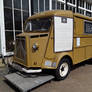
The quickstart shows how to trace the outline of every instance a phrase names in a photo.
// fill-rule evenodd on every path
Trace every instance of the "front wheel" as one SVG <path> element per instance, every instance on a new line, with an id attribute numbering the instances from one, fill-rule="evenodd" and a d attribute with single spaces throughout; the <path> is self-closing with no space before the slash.
<path id="1" fill-rule="evenodd" d="M 70 72 L 70 64 L 69 59 L 65 58 L 63 58 L 60 62 L 56 70 L 55 71 L 55 78 L 58 80 L 63 80 L 67 77 Z"/>

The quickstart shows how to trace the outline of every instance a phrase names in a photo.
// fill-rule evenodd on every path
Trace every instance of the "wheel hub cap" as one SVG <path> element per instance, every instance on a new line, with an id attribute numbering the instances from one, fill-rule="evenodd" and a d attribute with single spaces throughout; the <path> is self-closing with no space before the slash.
<path id="1" fill-rule="evenodd" d="M 62 65 L 61 63 L 60 69 L 60 73 L 61 77 L 65 77 L 67 75 L 69 67 L 67 63 L 65 61 Z"/>

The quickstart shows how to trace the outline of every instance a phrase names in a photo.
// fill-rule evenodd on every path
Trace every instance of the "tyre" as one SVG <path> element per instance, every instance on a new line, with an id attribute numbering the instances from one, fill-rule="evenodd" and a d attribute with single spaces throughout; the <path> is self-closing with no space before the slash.
<path id="1" fill-rule="evenodd" d="M 67 77 L 70 72 L 70 63 L 68 58 L 63 58 L 60 62 L 56 70 L 55 71 L 55 76 L 56 80 L 63 80 Z"/>

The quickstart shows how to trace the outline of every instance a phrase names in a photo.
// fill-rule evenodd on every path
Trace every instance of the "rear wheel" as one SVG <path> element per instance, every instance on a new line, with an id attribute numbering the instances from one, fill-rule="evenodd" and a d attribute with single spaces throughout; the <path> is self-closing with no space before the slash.
<path id="1" fill-rule="evenodd" d="M 60 62 L 56 70 L 55 71 L 55 76 L 57 80 L 63 80 L 67 77 L 70 72 L 70 62 L 68 58 L 63 58 Z"/>

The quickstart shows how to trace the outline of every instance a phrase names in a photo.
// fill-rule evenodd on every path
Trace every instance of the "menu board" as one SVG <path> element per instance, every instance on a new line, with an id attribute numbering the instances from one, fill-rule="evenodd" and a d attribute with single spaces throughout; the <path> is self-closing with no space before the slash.
<path id="1" fill-rule="evenodd" d="M 90 34 L 92 34 L 92 22 L 90 21 L 85 21 L 84 24 L 84 32 Z"/>

